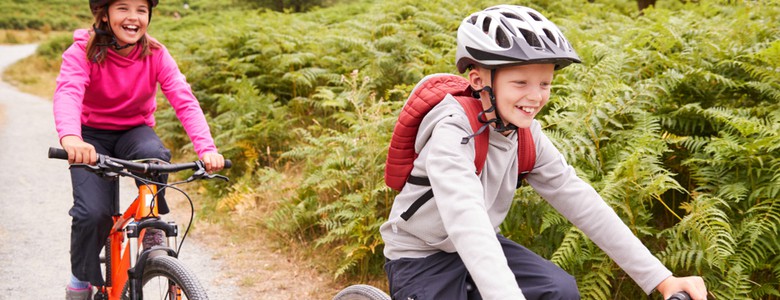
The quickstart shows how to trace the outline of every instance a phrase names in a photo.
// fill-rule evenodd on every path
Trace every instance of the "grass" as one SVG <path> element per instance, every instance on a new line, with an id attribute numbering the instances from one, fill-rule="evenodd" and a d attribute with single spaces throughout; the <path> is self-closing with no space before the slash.
<path id="1" fill-rule="evenodd" d="M 51 100 L 53 96 L 55 87 L 55 82 L 58 72 L 53 72 L 50 66 L 51 62 L 37 55 L 33 55 L 22 60 L 7 68 L 3 75 L 3 80 L 16 87 L 21 91 L 27 93 Z M 59 69 L 58 65 L 55 69 Z"/>
<path id="2" fill-rule="evenodd" d="M 39 43 L 47 40 L 52 37 L 63 33 L 63 31 L 51 31 L 29 30 L 18 30 L 0 29 L 0 44 L 20 44 Z"/>
<path id="3" fill-rule="evenodd" d="M 3 80 L 10 83 L 15 86 L 20 90 L 24 92 L 48 99 L 53 97 L 55 82 L 61 62 L 61 57 L 62 53 L 72 42 L 72 32 L 52 31 L 48 32 L 42 32 L 38 35 L 30 34 L 29 39 L 25 40 L 25 44 L 34 43 L 39 45 L 35 54 L 23 59 L 7 68 L 2 76 Z"/>

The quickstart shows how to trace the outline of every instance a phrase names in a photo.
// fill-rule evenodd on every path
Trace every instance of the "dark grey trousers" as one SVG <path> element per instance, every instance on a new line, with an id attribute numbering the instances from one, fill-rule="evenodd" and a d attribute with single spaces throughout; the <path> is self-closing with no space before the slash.
<path id="1" fill-rule="evenodd" d="M 72 217 L 70 253 L 71 257 L 71 270 L 73 275 L 80 280 L 90 282 L 94 285 L 103 285 L 99 258 L 101 250 L 108 236 L 112 223 L 112 215 L 115 211 L 114 202 L 116 187 L 113 181 L 101 177 L 82 168 L 71 168 L 71 174 L 74 203 L 68 214 Z M 164 147 L 160 139 L 150 127 L 144 125 L 123 131 L 103 130 L 82 126 L 82 136 L 83 140 L 95 146 L 97 153 L 128 160 L 147 158 L 157 158 L 170 162 L 171 156 L 170 151 Z M 158 209 L 161 214 L 167 213 L 169 210 L 162 196 L 164 191 L 158 194 Z M 163 182 L 167 181 L 167 176 L 161 176 L 152 180 Z"/>
<path id="2" fill-rule="evenodd" d="M 458 254 L 453 253 L 440 252 L 423 258 L 404 258 L 389 261 L 384 265 L 388 277 L 392 299 L 401 300 L 413 299 L 418 300 L 482 300 L 480 294 L 470 277 L 469 273 Z M 515 275 L 516 280 L 527 300 L 548 299 L 575 300 L 580 298 L 578 289 L 574 278 L 559 267 L 522 246 L 498 234 L 497 236 L 511 269 Z"/>

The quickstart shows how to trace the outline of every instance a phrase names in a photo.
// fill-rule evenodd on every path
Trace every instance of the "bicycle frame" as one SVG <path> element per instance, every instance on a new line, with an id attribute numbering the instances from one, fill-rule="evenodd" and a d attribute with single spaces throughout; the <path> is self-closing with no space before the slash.
<path id="1" fill-rule="evenodd" d="M 176 262 L 180 248 L 177 240 L 178 228 L 174 222 L 165 222 L 160 219 L 156 203 L 158 190 L 157 184 L 165 184 L 166 188 L 177 184 L 186 183 L 201 179 L 218 179 L 229 180 L 226 176 L 215 174 L 209 174 L 201 161 L 176 164 L 159 164 L 154 160 L 150 163 L 124 160 L 98 154 L 98 162 L 94 165 L 77 164 L 113 182 L 115 190 L 112 223 L 105 249 L 106 257 L 100 259 L 105 265 L 105 285 L 99 287 L 94 299 L 107 300 L 121 299 L 126 285 L 129 299 L 138 300 L 143 298 L 143 284 L 144 268 L 149 266 L 147 262 L 159 262 L 163 265 L 152 264 L 150 270 L 160 272 L 160 266 L 166 266 L 172 270 L 178 270 L 169 276 L 177 276 L 174 281 L 169 280 L 166 295 L 172 300 L 182 298 L 182 289 L 187 290 L 198 299 L 208 299 L 196 278 Z M 138 187 L 138 195 L 124 212 L 120 214 L 119 176 L 133 177 L 146 183 Z M 136 172 L 149 175 L 178 172 L 185 170 L 196 171 L 186 180 L 171 184 L 159 183 L 149 180 L 145 180 L 131 173 Z M 167 238 L 167 246 L 154 245 L 143 247 L 143 237 L 149 227 L 164 231 Z M 48 158 L 68 160 L 68 154 L 64 149 L 49 148 Z M 225 160 L 224 168 L 230 168 L 232 164 L 230 160 Z M 185 230 L 182 240 L 188 236 Z M 151 260 L 153 251 L 156 258 Z M 164 257 L 157 257 L 159 252 Z M 170 284 L 174 282 L 178 285 Z"/>
<path id="2" fill-rule="evenodd" d="M 142 245 L 139 239 L 147 228 L 156 228 L 165 231 L 168 239 L 168 247 L 154 247 L 154 251 L 163 250 L 170 256 L 177 257 L 177 253 L 173 249 L 177 244 L 178 226 L 172 222 L 167 223 L 159 219 L 155 196 L 157 192 L 157 185 L 140 185 L 137 197 L 123 213 L 119 215 L 119 198 L 116 194 L 114 206 L 117 212 L 113 217 L 113 226 L 109 234 L 110 248 L 105 250 L 109 254 L 106 260 L 106 285 L 99 288 L 101 292 L 105 293 L 109 300 L 120 299 L 125 285 L 129 281 L 130 299 L 138 299 L 142 297 L 136 294 L 137 289 L 142 285 L 141 281 L 145 262 L 152 249 L 145 251 L 138 255 Z M 118 194 L 119 179 L 114 179 Z M 177 299 L 181 296 L 178 290 Z"/>

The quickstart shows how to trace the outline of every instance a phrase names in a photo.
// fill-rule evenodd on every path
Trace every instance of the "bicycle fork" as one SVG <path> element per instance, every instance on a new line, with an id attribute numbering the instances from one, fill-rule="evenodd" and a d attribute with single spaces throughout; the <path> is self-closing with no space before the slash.
<path id="1" fill-rule="evenodd" d="M 128 238 L 128 247 L 127 251 L 129 258 L 129 265 L 127 271 L 128 288 L 130 300 L 142 300 L 142 295 L 141 290 L 144 270 L 147 260 L 150 259 L 150 254 L 154 251 L 165 251 L 168 256 L 174 257 L 178 257 L 178 253 L 173 249 L 177 244 L 178 226 L 170 222 L 165 222 L 156 218 L 150 218 L 128 224 L 125 231 Z M 148 228 L 154 228 L 162 230 L 166 233 L 167 241 L 169 246 L 165 247 L 158 247 L 150 248 L 139 253 L 139 245 L 138 238 L 141 237 L 141 232 Z"/>
<path id="2" fill-rule="evenodd" d="M 138 197 L 123 214 L 119 214 L 119 198 L 117 194 L 114 199 L 114 226 L 110 232 L 106 260 L 106 281 L 103 293 L 109 299 L 121 299 L 123 290 L 127 283 L 130 300 L 139 300 L 143 298 L 141 291 L 144 268 L 152 250 L 157 251 L 163 251 L 169 256 L 178 257 L 178 253 L 174 250 L 177 246 L 178 226 L 174 223 L 160 220 L 154 200 L 158 188 L 153 185 L 141 185 Z M 139 239 L 147 228 L 154 228 L 164 231 L 167 238 L 167 247 L 156 247 L 141 252 Z M 116 179 L 117 191 L 119 181 Z"/>

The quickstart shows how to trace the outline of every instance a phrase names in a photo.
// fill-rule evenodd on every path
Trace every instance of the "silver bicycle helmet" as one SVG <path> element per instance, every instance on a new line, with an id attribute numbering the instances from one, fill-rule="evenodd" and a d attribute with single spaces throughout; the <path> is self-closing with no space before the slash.
<path id="1" fill-rule="evenodd" d="M 512 5 L 497 5 L 473 14 L 463 20 L 458 29 L 457 38 L 456 64 L 459 72 L 463 73 L 471 65 L 475 64 L 492 69 L 498 66 L 537 63 L 551 63 L 556 65 L 555 70 L 563 68 L 572 63 L 582 62 L 571 45 L 555 24 L 550 21 L 537 11 L 527 7 Z"/>

